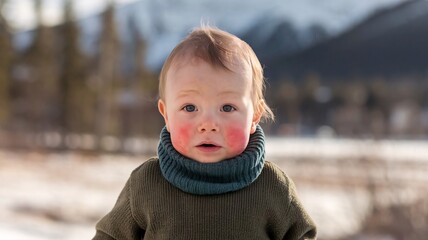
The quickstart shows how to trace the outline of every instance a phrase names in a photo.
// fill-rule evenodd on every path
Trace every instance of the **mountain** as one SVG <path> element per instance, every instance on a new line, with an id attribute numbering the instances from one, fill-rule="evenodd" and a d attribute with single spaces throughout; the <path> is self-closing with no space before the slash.
<path id="1" fill-rule="evenodd" d="M 315 24 L 304 29 L 297 29 L 290 20 L 281 20 L 271 16 L 262 16 L 260 20 L 254 24 L 251 28 L 239 36 L 250 45 L 256 53 L 260 61 L 264 64 L 270 59 L 282 56 L 289 56 L 312 45 L 322 41 L 330 37 L 332 35 L 321 25 Z"/>
<path id="2" fill-rule="evenodd" d="M 335 36 L 348 29 L 378 9 L 395 5 L 406 0 L 382 0 L 372 1 L 350 0 L 345 1 L 327 0 L 320 1 L 304 0 L 268 0 L 264 1 L 254 0 L 243 1 L 239 0 L 156 0 L 142 0 L 123 5 L 118 5 L 116 15 L 121 39 L 125 46 L 132 44 L 132 28 L 136 29 L 147 42 L 148 46 L 146 60 L 149 68 L 158 71 L 165 58 L 176 44 L 194 27 L 200 25 L 201 21 L 214 25 L 231 32 L 249 42 L 263 63 L 270 59 L 276 59 L 282 56 L 288 56 L 312 46 L 321 41 Z M 83 33 L 82 46 L 86 52 L 93 53 L 97 48 L 97 38 L 101 28 L 100 14 L 83 18 L 78 20 Z M 18 48 L 23 49 L 31 42 L 32 31 L 16 33 L 15 43 Z"/>
<path id="3" fill-rule="evenodd" d="M 308 73 L 318 73 L 322 78 L 337 79 L 355 77 L 371 77 L 381 76 L 390 77 L 426 75 L 428 67 L 428 0 L 411 0 L 390 8 L 378 11 L 364 21 L 340 35 L 326 41 L 319 43 L 292 55 L 283 54 L 282 56 L 270 58 L 267 62 L 269 78 L 276 79 L 286 76 L 301 77 Z"/>
<path id="4" fill-rule="evenodd" d="M 165 58 L 176 44 L 193 28 L 200 25 L 201 21 L 210 23 L 235 34 L 249 42 L 263 62 L 265 58 L 275 56 L 281 53 L 290 54 L 308 47 L 320 40 L 339 34 L 365 18 L 378 9 L 395 5 L 404 0 L 380 0 L 372 1 L 350 0 L 345 1 L 329 0 L 318 1 L 306 0 L 248 0 L 244 1 L 236 0 L 163 0 L 153 1 L 147 0 L 138 2 L 123 7 L 122 10 L 129 12 L 136 11 L 142 25 L 142 32 L 147 38 L 149 46 L 147 58 L 147 62 L 152 69 L 159 69 Z M 294 41 L 291 45 L 289 39 Z"/>

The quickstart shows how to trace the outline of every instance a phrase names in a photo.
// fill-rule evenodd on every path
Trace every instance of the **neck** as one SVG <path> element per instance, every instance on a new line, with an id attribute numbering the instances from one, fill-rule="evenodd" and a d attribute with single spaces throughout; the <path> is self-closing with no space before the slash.
<path id="1" fill-rule="evenodd" d="M 260 126 L 257 126 L 256 132 L 250 135 L 250 139 L 247 148 L 238 156 L 215 163 L 201 163 L 183 156 L 173 147 L 169 133 L 164 127 L 160 136 L 160 142 L 158 148 L 158 153 L 162 175 L 173 185 L 185 192 L 201 195 L 220 194 L 239 190 L 249 185 L 258 178 L 263 168 L 265 151 L 264 144 L 264 134 Z"/>

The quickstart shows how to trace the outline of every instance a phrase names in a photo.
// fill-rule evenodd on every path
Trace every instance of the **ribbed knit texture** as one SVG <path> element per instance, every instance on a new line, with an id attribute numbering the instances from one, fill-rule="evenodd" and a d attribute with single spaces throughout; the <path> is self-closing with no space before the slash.
<path id="1" fill-rule="evenodd" d="M 255 181 L 262 171 L 264 165 L 265 149 L 264 134 L 261 127 L 257 126 L 255 133 L 250 135 L 249 144 L 243 153 L 233 158 L 224 160 L 216 163 L 201 163 L 181 155 L 172 145 L 170 134 L 164 127 L 160 135 L 160 142 L 158 146 L 158 155 L 162 174 L 171 184 L 185 192 L 200 195 L 205 195 L 220 194 L 235 191 L 243 188 Z"/>

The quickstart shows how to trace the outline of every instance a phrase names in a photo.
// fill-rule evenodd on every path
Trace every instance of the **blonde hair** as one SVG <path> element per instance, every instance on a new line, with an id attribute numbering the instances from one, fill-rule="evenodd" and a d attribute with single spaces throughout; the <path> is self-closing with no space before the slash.
<path id="1" fill-rule="evenodd" d="M 189 54 L 194 57 L 200 58 L 213 66 L 232 71 L 231 67 L 234 63 L 237 60 L 249 65 L 252 70 L 253 100 L 255 114 L 259 115 L 265 119 L 274 119 L 274 114 L 264 99 L 265 83 L 263 73 L 263 69 L 255 53 L 249 45 L 234 35 L 216 28 L 207 26 L 196 28 L 181 42 L 174 48 L 166 60 L 161 70 L 159 82 L 159 91 L 160 99 L 164 100 L 165 94 L 165 90 L 166 76 L 168 71 L 174 63 L 175 59 Z"/>

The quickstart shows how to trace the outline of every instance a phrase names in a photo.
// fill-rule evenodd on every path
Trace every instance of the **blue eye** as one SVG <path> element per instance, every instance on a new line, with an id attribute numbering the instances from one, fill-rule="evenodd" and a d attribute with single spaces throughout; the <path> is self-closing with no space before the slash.
<path id="1" fill-rule="evenodd" d="M 189 105 L 191 104 L 184 106 L 183 109 L 187 112 L 192 112 L 196 111 L 196 107 L 193 105 Z"/>
<path id="2" fill-rule="evenodd" d="M 223 106 L 222 107 L 222 111 L 225 112 L 231 112 L 235 110 L 236 110 L 233 106 L 229 105 L 225 105 Z"/>

